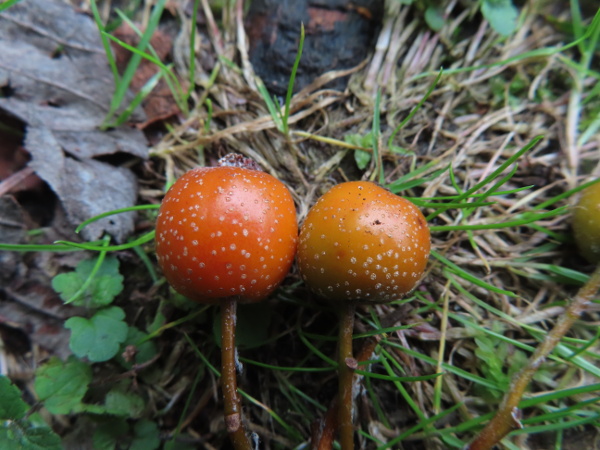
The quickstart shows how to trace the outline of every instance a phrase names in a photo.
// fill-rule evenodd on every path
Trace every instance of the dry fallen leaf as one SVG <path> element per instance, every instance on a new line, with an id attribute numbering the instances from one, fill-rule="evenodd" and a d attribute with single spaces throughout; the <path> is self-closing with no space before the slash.
<path id="1" fill-rule="evenodd" d="M 142 132 L 132 127 L 124 126 L 111 130 L 100 130 L 114 90 L 114 83 L 99 36 L 99 32 L 90 17 L 77 12 L 68 4 L 53 0 L 32 0 L 15 4 L 0 15 L 0 86 L 4 94 L 0 99 L 0 108 L 26 123 L 25 149 L 33 155 L 30 165 L 51 187 L 62 202 L 70 222 L 75 225 L 102 212 L 134 205 L 137 194 L 136 178 L 130 171 L 91 158 L 118 153 L 126 153 L 145 160 L 148 154 L 146 139 Z M 133 229 L 133 215 L 122 214 L 103 220 L 84 230 L 84 238 L 92 240 L 97 239 L 106 231 L 122 242 Z M 135 121 L 144 121 L 143 112 L 139 110 Z"/>
<path id="2" fill-rule="evenodd" d="M 0 242 L 10 244 L 21 244 L 24 239 L 26 231 L 24 225 L 24 214 L 20 207 L 13 197 L 8 196 L 0 197 Z M 13 252 L 0 252 L 0 285 L 3 285 L 13 278 L 16 272 L 21 259 L 21 255 Z"/>
<path id="3" fill-rule="evenodd" d="M 33 158 L 30 165 L 52 188 L 60 199 L 71 223 L 78 224 L 89 218 L 109 210 L 129 206 L 135 204 L 137 193 L 137 181 L 135 175 L 129 170 L 92 159 L 74 159 L 62 154 L 59 144 L 49 130 L 44 128 L 32 128 L 27 132 L 25 144 L 32 154 Z M 121 243 L 134 228 L 134 213 L 125 213 L 111 216 L 92 223 L 83 229 L 84 236 L 88 239 L 98 239 L 105 230 L 113 236 Z"/>

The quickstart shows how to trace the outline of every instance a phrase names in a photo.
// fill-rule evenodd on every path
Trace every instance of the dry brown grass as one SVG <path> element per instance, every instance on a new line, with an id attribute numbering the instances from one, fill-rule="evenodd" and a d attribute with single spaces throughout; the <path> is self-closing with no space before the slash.
<path id="1" fill-rule="evenodd" d="M 578 56 L 576 50 L 555 51 L 571 39 L 546 20 L 545 13 L 566 21 L 570 12 L 562 6 L 525 4 L 518 32 L 504 40 L 473 9 L 453 0 L 446 6 L 447 22 L 439 34 L 426 29 L 415 10 L 398 2 L 388 9 L 374 53 L 356 69 L 326 74 L 292 97 L 289 135 L 279 132 L 258 90 L 247 52 L 240 5 L 224 12 L 218 23 L 206 0 L 201 2 L 208 23 L 198 43 L 198 53 L 209 52 L 238 64 L 230 67 L 220 59 L 217 78 L 209 84 L 211 68 L 198 59 L 196 106 L 189 118 L 176 125 L 152 151 L 169 181 L 196 164 L 210 164 L 225 152 L 238 152 L 255 159 L 266 171 L 285 181 L 293 193 L 302 219 L 318 195 L 342 180 L 371 179 L 377 176 L 375 164 L 360 172 L 352 162 L 353 147 L 344 143 L 344 135 L 370 132 L 376 91 L 381 90 L 381 147 L 387 183 L 425 164 L 431 164 L 423 177 L 449 165 L 459 188 L 466 190 L 482 180 L 536 136 L 544 136 L 536 146 L 518 161 L 515 174 L 501 190 L 534 186 L 516 194 L 491 196 L 494 204 L 469 211 L 447 209 L 432 220 L 431 226 L 492 224 L 509 221 L 587 180 L 600 175 L 600 137 L 596 135 L 580 146 L 578 126 L 587 87 L 599 81 L 592 76 L 579 78 L 567 61 Z M 433 258 L 417 299 L 404 306 L 384 305 L 361 312 L 358 330 L 369 331 L 377 320 L 392 326 L 409 323 L 415 327 L 391 333 L 384 337 L 404 348 L 483 377 L 476 339 L 486 335 L 456 319 L 457 315 L 524 345 L 536 346 L 530 326 L 547 331 L 564 310 L 564 302 L 576 289 L 551 271 L 549 265 L 588 273 L 589 269 L 569 245 L 569 214 L 565 212 L 528 226 L 470 231 L 460 230 L 433 232 L 433 249 L 454 264 L 498 290 L 491 290 L 454 275 L 447 265 Z M 446 371 L 443 379 L 402 384 L 416 406 L 410 408 L 394 383 L 371 379 L 360 398 L 360 427 L 383 443 L 454 404 L 459 407 L 434 425 L 409 436 L 398 448 L 447 448 L 449 444 L 433 432 L 493 411 L 500 400 L 469 379 Z M 334 372 L 273 371 L 249 364 L 241 386 L 257 399 L 255 403 L 246 401 L 251 428 L 260 434 L 266 448 L 292 448 L 310 437 L 309 418 L 323 415 L 315 405 L 301 399 L 299 392 L 327 407 L 335 390 Z M 283 367 L 326 367 L 325 363 L 299 339 L 304 331 L 332 358 L 335 344 L 317 339 L 315 335 L 334 335 L 331 310 L 313 299 L 293 272 L 281 290 L 271 326 L 272 339 L 260 348 L 242 352 L 248 358 Z M 206 420 L 219 408 L 217 399 L 203 395 L 198 407 L 192 409 L 183 432 L 211 449 L 222 445 L 222 422 Z M 551 361 L 544 368 L 545 378 L 531 387 L 536 394 L 598 382 L 590 373 L 563 361 Z M 402 195 L 429 198 L 457 195 L 449 170 Z M 393 143 L 415 156 L 400 155 L 385 148 L 389 137 L 397 125 L 425 95 L 441 66 L 446 71 L 424 106 L 396 136 Z M 412 376 L 434 373 L 437 367 L 395 347 L 387 347 L 388 358 Z M 600 319 L 595 309 L 572 332 L 573 339 L 592 340 Z M 526 434 L 512 438 L 514 448 L 548 448 L 554 437 L 550 433 L 526 440 Z M 353 73 L 345 92 L 327 89 L 327 80 Z M 179 356 L 193 374 L 200 361 L 187 349 Z M 172 380 L 161 386 L 162 397 L 173 397 L 181 387 Z M 218 381 L 207 373 L 200 392 L 214 392 Z M 302 437 L 290 435 L 273 419 L 272 410 Z M 479 427 L 475 426 L 455 435 L 467 442 Z M 183 337 L 177 333 L 162 345 L 178 346 Z M 587 426 L 588 442 L 599 439 L 597 430 Z M 188 329 L 198 340 L 210 332 Z M 583 95 L 573 95 L 574 80 L 581 85 Z M 569 197 L 552 204 L 552 208 L 571 204 Z M 544 406 L 525 411 L 526 416 L 540 414 Z M 210 118 L 205 99 L 212 100 L 213 114 Z M 380 407 L 388 422 L 384 423 L 373 405 Z M 508 356 L 503 372 L 514 370 Z M 369 449 L 374 444 L 363 436 L 360 441 Z M 189 33 L 190 24 L 183 23 L 182 33 Z M 183 57 L 177 70 L 185 72 Z M 597 343 L 588 350 L 597 355 Z M 509 344 L 509 356 L 518 350 Z M 563 407 L 577 400 L 566 398 Z M 176 41 L 185 47 L 187 39 Z"/>

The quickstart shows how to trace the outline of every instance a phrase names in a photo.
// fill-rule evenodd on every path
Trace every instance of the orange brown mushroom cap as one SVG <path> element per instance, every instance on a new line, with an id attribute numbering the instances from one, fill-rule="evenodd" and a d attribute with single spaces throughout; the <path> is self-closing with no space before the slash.
<path id="1" fill-rule="evenodd" d="M 309 212 L 300 230 L 298 253 L 299 269 L 304 280 L 316 293 L 328 299 L 381 303 L 399 299 L 414 289 L 423 276 L 430 252 L 430 232 L 424 216 L 414 204 L 371 182 L 347 182 L 335 186 L 318 200 Z"/>
<path id="2" fill-rule="evenodd" d="M 284 278 L 292 265 L 297 245 L 297 224 L 294 203 L 290 193 L 283 183 L 264 172 L 236 167 L 193 168 L 175 182 L 164 198 L 159 211 L 156 229 L 156 250 L 158 262 L 167 280 L 177 292 L 195 301 L 215 303 L 220 298 L 237 296 L 240 302 L 254 302 L 262 300 L 275 290 Z"/>
<path id="3" fill-rule="evenodd" d="M 591 263 L 600 263 L 600 181 L 583 190 L 579 199 L 573 211 L 573 232 L 576 243 L 581 254 Z"/>

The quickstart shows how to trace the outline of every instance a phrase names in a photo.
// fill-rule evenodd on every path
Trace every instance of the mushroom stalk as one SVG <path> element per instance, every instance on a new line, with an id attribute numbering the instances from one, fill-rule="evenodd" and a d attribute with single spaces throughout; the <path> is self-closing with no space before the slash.
<path id="1" fill-rule="evenodd" d="M 511 431 L 523 427 L 518 419 L 519 411 L 518 405 L 526 388 L 541 364 L 571 327 L 587 308 L 600 289 L 600 263 L 587 282 L 580 289 L 568 307 L 552 329 L 530 357 L 526 366 L 514 376 L 509 391 L 503 400 L 497 413 L 471 444 L 467 446 L 466 450 L 489 450 Z"/>
<path id="2" fill-rule="evenodd" d="M 313 450 L 331 450 L 333 440 L 338 428 L 338 407 L 339 399 L 337 396 L 330 406 L 324 418 L 320 421 L 320 425 L 317 432 L 313 434 L 311 448 Z M 380 336 L 372 336 L 364 342 L 355 358 L 358 363 L 366 361 L 370 359 L 376 347 L 380 340 Z M 358 377 L 353 377 L 353 390 L 358 388 L 360 382 Z M 385 317 L 382 323 L 385 324 Z"/>
<path id="3" fill-rule="evenodd" d="M 226 428 L 232 442 L 233 446 L 236 450 L 251 450 L 252 448 L 250 441 L 245 429 L 242 418 L 241 401 L 237 389 L 236 356 L 235 334 L 237 301 L 235 297 L 228 297 L 221 300 L 221 355 L 222 359 L 221 363 L 222 367 L 221 379 L 224 404 L 224 415 Z"/>
<path id="4" fill-rule="evenodd" d="M 303 280 L 316 293 L 340 305 L 340 328 L 338 350 L 339 355 L 338 364 L 339 387 L 337 413 L 340 443 L 343 450 L 354 449 L 353 401 L 353 381 L 357 363 L 352 350 L 352 334 L 355 305 L 359 303 L 373 304 L 390 302 L 401 298 L 413 290 L 422 279 L 430 251 L 430 232 L 425 218 L 416 205 L 371 182 L 346 182 L 335 186 L 317 200 L 308 213 L 300 230 L 298 252 L 298 267 Z M 330 437 L 327 431 L 322 437 L 321 442 Z"/>
<path id="5" fill-rule="evenodd" d="M 353 377 L 357 362 L 353 355 L 352 337 L 354 325 L 355 303 L 348 303 L 343 305 L 340 312 L 338 348 L 338 375 L 339 379 L 338 404 L 338 418 L 340 443 L 342 450 L 352 450 L 354 446 L 353 403 Z"/>

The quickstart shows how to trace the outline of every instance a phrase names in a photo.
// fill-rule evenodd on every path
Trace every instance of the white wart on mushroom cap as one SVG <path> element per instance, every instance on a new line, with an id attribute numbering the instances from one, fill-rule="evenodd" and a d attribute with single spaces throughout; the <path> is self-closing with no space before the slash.
<path id="1" fill-rule="evenodd" d="M 349 182 L 337 185 L 320 198 L 309 212 L 301 228 L 299 240 L 298 259 L 301 274 L 306 283 L 317 293 L 328 299 L 371 302 L 378 303 L 392 301 L 401 298 L 416 287 L 423 275 L 430 252 L 430 234 L 425 218 L 414 204 L 370 182 Z"/>
<path id="2" fill-rule="evenodd" d="M 261 300 L 273 291 L 286 275 L 293 261 L 297 243 L 297 227 L 295 207 L 289 191 L 282 183 L 264 172 L 232 167 L 195 168 L 179 178 L 166 195 L 159 211 L 156 229 L 156 248 L 158 261 L 168 281 L 175 290 L 189 298 L 199 301 L 208 301 L 229 296 L 240 296 L 241 301 L 251 302 Z"/>

